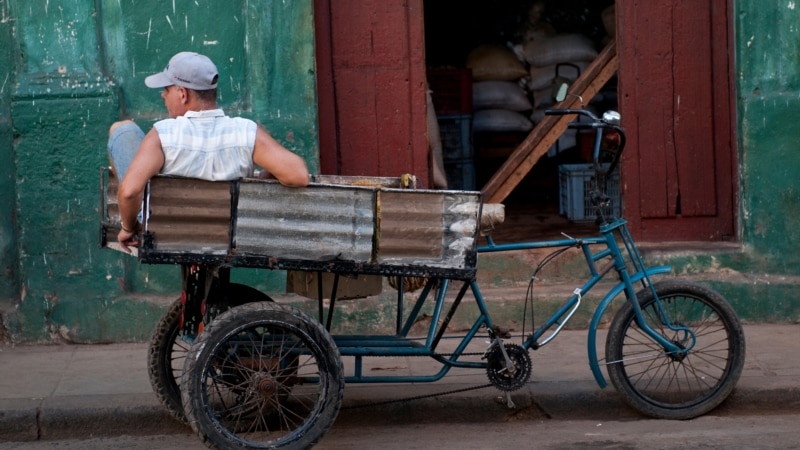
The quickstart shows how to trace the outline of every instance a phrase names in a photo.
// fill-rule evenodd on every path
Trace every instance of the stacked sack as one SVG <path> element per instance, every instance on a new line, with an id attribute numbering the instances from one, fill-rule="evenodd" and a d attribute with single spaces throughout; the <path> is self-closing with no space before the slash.
<path id="1" fill-rule="evenodd" d="M 557 78 L 572 82 L 579 76 L 598 55 L 593 43 L 590 39 L 580 34 L 557 34 L 550 36 L 539 36 L 515 48 L 516 52 L 521 55 L 529 65 L 529 76 L 527 88 L 531 91 L 535 107 L 530 119 L 537 124 L 544 116 L 544 110 L 550 107 L 554 104 L 553 92 L 554 84 Z M 568 130 L 559 140 L 557 149 L 565 149 L 575 145 L 575 130 Z M 551 157 L 558 150 L 554 148 L 549 153 Z"/>
<path id="2" fill-rule="evenodd" d="M 564 78 L 570 81 L 574 81 L 598 55 L 593 43 L 589 38 L 579 34 L 558 34 L 550 37 L 543 37 L 527 42 L 522 48 L 522 55 L 530 66 L 528 88 L 533 94 L 536 109 L 542 109 L 553 105 L 553 83 L 556 77 Z"/>
<path id="3" fill-rule="evenodd" d="M 481 45 L 472 51 L 467 58 L 467 67 L 472 70 L 473 82 L 473 132 L 529 132 L 534 125 L 527 115 L 533 107 L 523 86 L 528 76 L 528 71 L 510 48 L 498 45 Z"/>

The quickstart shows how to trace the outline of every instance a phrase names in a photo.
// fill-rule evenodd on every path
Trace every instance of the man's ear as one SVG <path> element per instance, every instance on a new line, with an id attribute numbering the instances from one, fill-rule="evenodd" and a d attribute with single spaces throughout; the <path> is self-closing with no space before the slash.
<path id="1" fill-rule="evenodd" d="M 189 89 L 186 88 L 181 86 L 178 86 L 179 92 L 181 96 L 181 100 L 182 104 L 188 104 L 190 101 L 190 95 Z"/>

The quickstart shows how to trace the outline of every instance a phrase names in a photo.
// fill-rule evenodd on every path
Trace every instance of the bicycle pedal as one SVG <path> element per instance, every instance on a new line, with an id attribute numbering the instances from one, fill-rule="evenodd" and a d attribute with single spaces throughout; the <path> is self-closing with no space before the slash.
<path id="1" fill-rule="evenodd" d="M 498 402 L 504 405 L 509 409 L 516 409 L 516 406 L 512 399 L 509 392 L 505 392 L 503 396 L 499 396 L 496 398 Z"/>

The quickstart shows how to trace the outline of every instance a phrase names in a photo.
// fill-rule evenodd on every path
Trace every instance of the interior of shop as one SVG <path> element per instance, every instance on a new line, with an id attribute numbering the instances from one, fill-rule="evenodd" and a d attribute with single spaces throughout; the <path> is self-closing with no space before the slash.
<path id="1" fill-rule="evenodd" d="M 614 0 L 426 0 L 424 4 L 427 77 L 438 125 L 444 171 L 449 189 L 480 190 L 543 117 L 543 111 L 554 104 L 554 87 L 564 81 L 574 81 L 597 56 L 614 34 Z M 562 233 L 590 233 L 596 229 L 593 212 L 585 210 L 581 179 L 590 176 L 585 164 L 590 162 L 594 135 L 568 130 L 548 151 L 503 202 L 506 206 L 506 222 L 494 232 L 495 240 L 558 237 Z M 617 109 L 616 78 L 612 78 L 594 99 L 582 99 L 587 108 L 598 114 L 610 109 Z M 616 213 L 621 208 L 618 182 L 609 190 Z"/>

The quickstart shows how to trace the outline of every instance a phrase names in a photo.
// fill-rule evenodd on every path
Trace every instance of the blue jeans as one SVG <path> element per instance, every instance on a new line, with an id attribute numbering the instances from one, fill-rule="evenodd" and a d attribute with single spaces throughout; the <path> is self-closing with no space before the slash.
<path id="1" fill-rule="evenodd" d="M 121 182 L 129 167 L 132 160 L 144 138 L 145 134 L 138 125 L 131 123 L 126 123 L 115 128 L 110 137 L 107 145 L 109 156 L 116 173 L 117 179 Z"/>
<path id="2" fill-rule="evenodd" d="M 141 128 L 137 125 L 132 123 L 128 123 L 117 126 L 110 135 L 107 147 L 110 159 L 115 170 L 117 179 L 120 183 L 125 175 L 135 154 L 136 154 L 141 143 L 145 135 Z M 136 219 L 140 222 L 144 221 L 141 209 Z"/>

